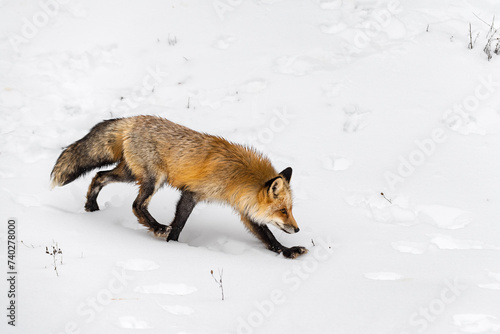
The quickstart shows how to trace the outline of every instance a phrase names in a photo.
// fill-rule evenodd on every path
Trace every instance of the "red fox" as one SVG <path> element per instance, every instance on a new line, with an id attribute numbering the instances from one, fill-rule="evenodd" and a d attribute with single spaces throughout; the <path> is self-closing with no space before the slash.
<path id="1" fill-rule="evenodd" d="M 292 213 L 292 196 L 290 186 L 292 171 L 289 167 L 278 173 L 267 158 L 252 148 L 232 143 L 220 137 L 198 132 L 160 117 L 152 116 L 137 116 L 106 120 L 94 126 L 87 135 L 69 146 L 61 153 L 51 173 L 52 187 L 65 185 L 95 168 L 116 164 L 112 170 L 97 172 L 89 187 L 85 207 L 86 211 L 98 211 L 97 197 L 102 188 L 111 182 L 136 182 L 139 186 L 139 193 L 132 206 L 138 221 L 157 236 L 176 241 L 195 205 L 201 201 L 213 201 L 228 204 L 238 212 L 245 226 L 272 251 L 283 254 L 286 258 L 294 258 L 308 251 L 305 247 L 297 246 L 289 248 L 279 243 L 266 225 L 271 224 L 287 233 L 295 233 L 300 231 Z M 148 210 L 148 204 L 157 190 L 166 184 L 180 190 L 181 194 L 172 223 L 168 226 L 158 223 Z"/>

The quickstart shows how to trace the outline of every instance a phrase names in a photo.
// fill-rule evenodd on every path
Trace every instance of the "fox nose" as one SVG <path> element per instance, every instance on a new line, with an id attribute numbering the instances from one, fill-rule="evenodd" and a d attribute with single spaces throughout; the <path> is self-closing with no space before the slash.
<path id="1" fill-rule="evenodd" d="M 299 227 L 295 227 L 297 228 L 294 228 L 294 232 L 296 233 L 300 231 Z"/>

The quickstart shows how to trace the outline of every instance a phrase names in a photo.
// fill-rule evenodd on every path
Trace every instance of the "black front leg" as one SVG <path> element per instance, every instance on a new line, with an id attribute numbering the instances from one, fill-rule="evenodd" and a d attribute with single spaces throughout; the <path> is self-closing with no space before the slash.
<path id="1" fill-rule="evenodd" d="M 287 248 L 281 244 L 275 237 L 266 225 L 260 225 L 252 222 L 253 226 L 254 229 L 258 238 L 265 243 L 268 249 L 277 253 L 281 253 Z"/>
<path id="2" fill-rule="evenodd" d="M 246 217 L 242 217 L 242 220 L 247 228 L 258 238 L 266 245 L 268 249 L 277 253 L 282 253 L 285 257 L 290 258 L 295 258 L 303 254 L 307 253 L 307 249 L 305 247 L 297 246 L 288 248 L 279 243 L 267 226 L 258 224 Z"/>
<path id="3" fill-rule="evenodd" d="M 183 191 L 180 199 L 177 205 L 176 210 L 175 217 L 173 221 L 170 225 L 171 230 L 166 240 L 167 242 L 171 240 L 178 241 L 179 236 L 189 216 L 193 210 L 197 202 L 195 197 L 195 193 L 188 191 Z"/>

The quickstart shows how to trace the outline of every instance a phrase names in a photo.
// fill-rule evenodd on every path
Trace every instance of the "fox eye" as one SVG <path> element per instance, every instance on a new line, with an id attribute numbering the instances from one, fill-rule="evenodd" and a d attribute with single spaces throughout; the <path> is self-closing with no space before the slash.
<path id="1" fill-rule="evenodd" d="M 284 208 L 280 210 L 282 214 L 287 215 L 287 210 Z"/>

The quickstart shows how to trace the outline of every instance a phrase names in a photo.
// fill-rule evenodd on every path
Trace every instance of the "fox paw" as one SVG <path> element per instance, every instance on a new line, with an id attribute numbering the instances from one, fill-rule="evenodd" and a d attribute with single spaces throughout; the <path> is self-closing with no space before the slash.
<path id="1" fill-rule="evenodd" d="M 98 206 L 97 202 L 93 201 L 94 202 L 86 202 L 85 207 L 85 211 L 90 212 L 94 212 L 99 210 L 99 206 Z"/>
<path id="2" fill-rule="evenodd" d="M 305 247 L 297 246 L 293 246 L 295 247 L 287 248 L 283 249 L 282 253 L 286 258 L 290 258 L 293 259 L 299 256 L 307 253 L 308 251 Z"/>
<path id="3" fill-rule="evenodd" d="M 154 230 L 153 232 L 155 236 L 161 238 L 165 239 L 168 238 L 169 235 L 172 227 L 163 225 Z"/>
<path id="4" fill-rule="evenodd" d="M 180 232 L 178 229 L 172 229 L 172 227 L 168 225 L 169 233 L 166 239 L 167 243 L 169 241 L 178 241 L 179 236 Z"/>

